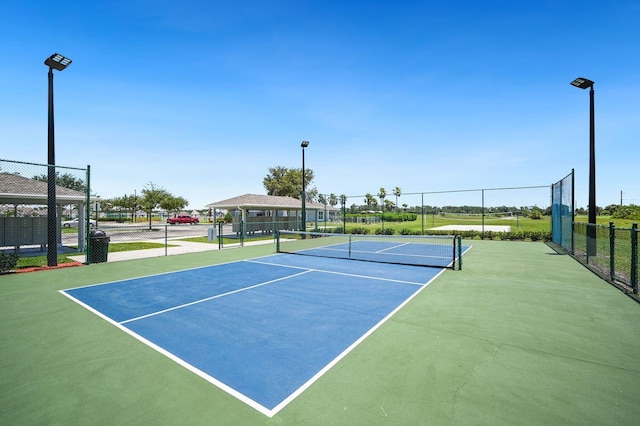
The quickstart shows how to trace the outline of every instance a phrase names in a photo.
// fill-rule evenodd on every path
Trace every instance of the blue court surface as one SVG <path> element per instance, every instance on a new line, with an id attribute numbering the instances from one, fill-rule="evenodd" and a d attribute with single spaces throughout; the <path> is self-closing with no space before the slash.
<path id="1" fill-rule="evenodd" d="M 62 293 L 163 354 L 268 416 L 272 416 L 285 406 L 436 277 L 443 269 L 278 254 L 255 259 L 66 290 Z"/>

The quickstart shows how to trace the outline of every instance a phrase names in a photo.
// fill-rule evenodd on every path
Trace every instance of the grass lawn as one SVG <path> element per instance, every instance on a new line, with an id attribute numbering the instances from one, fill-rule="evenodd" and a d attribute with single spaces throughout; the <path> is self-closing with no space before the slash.
<path id="1" fill-rule="evenodd" d="M 139 242 L 126 242 L 124 243 L 119 243 L 109 244 L 109 253 L 148 249 L 165 247 L 165 245 L 161 243 Z M 18 259 L 17 268 L 20 269 L 46 266 L 48 264 L 47 255 L 39 256 L 21 257 Z M 68 257 L 64 254 L 58 254 L 58 264 L 75 263 L 76 261 Z M 84 254 L 87 252 L 76 252 L 71 255 L 76 256 L 80 254 Z M 170 244 L 166 247 L 174 247 L 175 245 Z"/>

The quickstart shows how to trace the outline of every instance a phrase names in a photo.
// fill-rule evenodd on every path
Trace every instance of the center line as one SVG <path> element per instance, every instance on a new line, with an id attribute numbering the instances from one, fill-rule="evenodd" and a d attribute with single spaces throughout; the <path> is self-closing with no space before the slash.
<path id="1" fill-rule="evenodd" d="M 231 291 L 191 302 L 166 309 L 141 316 L 123 321 L 118 324 L 124 324 L 146 318 L 161 314 L 197 304 L 222 297 L 237 293 L 256 288 L 269 284 L 302 275 L 312 271 L 308 270 L 299 273 L 276 279 L 261 283 L 251 286 Z"/>

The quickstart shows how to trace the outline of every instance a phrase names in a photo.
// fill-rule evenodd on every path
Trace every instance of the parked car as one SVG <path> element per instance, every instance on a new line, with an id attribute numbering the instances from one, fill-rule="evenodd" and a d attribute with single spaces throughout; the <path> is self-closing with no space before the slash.
<path id="1" fill-rule="evenodd" d="M 78 227 L 79 222 L 78 218 L 76 218 L 71 220 L 65 221 L 62 222 L 62 227 L 65 228 Z M 91 229 L 97 225 L 97 223 L 95 220 L 91 219 L 89 221 Z"/>
<path id="2" fill-rule="evenodd" d="M 199 223 L 199 219 L 197 217 L 193 217 L 188 215 L 179 215 L 179 216 L 167 219 L 167 223 L 171 224 L 171 225 L 187 223 L 185 224 L 197 224 Z"/>

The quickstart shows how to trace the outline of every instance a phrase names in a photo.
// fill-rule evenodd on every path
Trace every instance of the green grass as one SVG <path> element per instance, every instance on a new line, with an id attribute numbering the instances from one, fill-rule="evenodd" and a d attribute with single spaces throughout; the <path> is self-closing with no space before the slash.
<path id="1" fill-rule="evenodd" d="M 46 254 L 45 256 L 21 257 L 18 260 L 16 267 L 19 269 L 47 266 L 48 262 Z M 57 263 L 59 264 L 72 263 L 77 261 L 69 258 L 65 255 L 57 255 Z"/>
<path id="2" fill-rule="evenodd" d="M 149 249 L 156 248 L 164 248 L 165 244 L 161 243 L 139 242 L 127 242 L 123 243 L 115 243 L 109 245 L 109 253 Z M 17 264 L 18 269 L 47 266 L 48 262 L 47 255 L 42 256 L 20 257 Z M 58 264 L 72 263 L 76 261 L 68 257 L 64 254 L 58 254 Z M 86 254 L 86 252 L 74 252 L 72 256 L 82 255 Z M 175 245 L 168 244 L 167 247 L 175 247 Z"/>
<path id="3" fill-rule="evenodd" d="M 124 243 L 115 243 L 109 245 L 109 253 L 129 251 L 141 250 L 157 248 L 164 248 L 166 244 L 162 243 L 140 242 L 126 242 Z M 175 247 L 176 245 L 167 244 L 167 247 Z"/>

